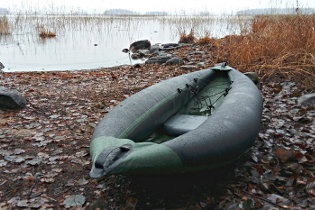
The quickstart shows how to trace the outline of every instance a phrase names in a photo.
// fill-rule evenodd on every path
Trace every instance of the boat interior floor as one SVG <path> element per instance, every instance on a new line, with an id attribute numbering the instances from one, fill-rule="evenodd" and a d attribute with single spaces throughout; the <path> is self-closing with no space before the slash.
<path id="1" fill-rule="evenodd" d="M 208 116 L 195 115 L 181 114 L 176 114 L 165 122 L 164 125 L 164 131 L 168 134 L 172 136 L 176 136 L 181 135 L 185 133 L 195 129 L 208 119 Z"/>

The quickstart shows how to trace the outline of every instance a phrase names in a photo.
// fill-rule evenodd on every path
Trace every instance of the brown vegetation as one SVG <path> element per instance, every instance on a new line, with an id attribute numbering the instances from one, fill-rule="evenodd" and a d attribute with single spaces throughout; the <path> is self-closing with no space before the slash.
<path id="1" fill-rule="evenodd" d="M 37 28 L 39 36 L 39 37 L 43 39 L 48 38 L 52 38 L 56 37 L 56 33 L 47 29 L 43 26 L 38 26 Z"/>
<path id="2" fill-rule="evenodd" d="M 212 38 L 208 37 L 210 36 L 205 36 L 203 37 L 202 37 L 196 40 L 196 44 L 203 45 L 207 45 L 209 44 L 216 45 L 217 41 L 216 39 Z"/>
<path id="3" fill-rule="evenodd" d="M 207 36 L 197 39 L 194 35 L 192 30 L 189 35 L 181 34 L 179 42 L 191 43 L 193 42 L 200 45 L 211 45 L 215 47 L 215 52 L 212 59 L 214 63 L 218 62 L 227 61 L 232 66 L 242 71 L 256 71 L 261 77 L 266 78 L 277 75 L 281 79 L 300 80 L 301 78 L 305 79 L 305 85 L 311 86 L 314 82 L 315 75 L 315 15 L 293 15 L 289 16 L 257 16 L 252 21 L 251 27 L 247 34 L 227 36 L 221 39 L 212 39 Z"/>
<path id="4" fill-rule="evenodd" d="M 6 16 L 2 16 L 1 18 L 0 16 L 0 35 L 7 35 L 11 34 L 10 29 L 8 18 Z"/>
<path id="5" fill-rule="evenodd" d="M 184 32 L 180 34 L 179 44 L 180 43 L 187 43 L 191 44 L 195 42 L 196 38 L 194 34 L 194 32 L 192 28 L 189 34 L 187 34 Z"/>
<path id="6" fill-rule="evenodd" d="M 315 66 L 315 15 L 297 15 L 293 16 L 259 16 L 254 18 L 251 28 L 251 32 L 243 36 L 231 36 L 222 40 L 219 50 L 219 57 L 224 57 L 232 65 L 240 69 L 251 69 L 256 71 L 262 75 L 267 76 L 277 75 L 283 77 L 291 79 L 299 75 L 303 75 L 310 79 L 314 78 Z"/>

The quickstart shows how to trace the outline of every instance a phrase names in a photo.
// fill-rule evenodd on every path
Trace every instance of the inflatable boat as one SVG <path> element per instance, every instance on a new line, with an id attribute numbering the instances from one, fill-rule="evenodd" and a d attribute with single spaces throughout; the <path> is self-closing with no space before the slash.
<path id="1" fill-rule="evenodd" d="M 262 99 L 259 90 L 251 80 L 240 72 L 227 65 L 219 65 L 211 68 L 197 71 L 165 80 L 147 88 L 131 96 L 112 109 L 99 123 L 95 129 L 90 145 L 90 153 L 92 160 L 92 168 L 90 172 L 90 177 L 97 178 L 113 174 L 158 174 L 183 173 L 220 167 L 236 160 L 253 145 L 259 130 L 262 111 Z"/>

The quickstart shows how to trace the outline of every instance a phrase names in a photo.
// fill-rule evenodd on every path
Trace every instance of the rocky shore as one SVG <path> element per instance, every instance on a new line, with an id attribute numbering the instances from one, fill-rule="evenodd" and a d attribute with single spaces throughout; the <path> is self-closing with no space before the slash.
<path id="1" fill-rule="evenodd" d="M 281 81 L 277 78 L 268 78 L 258 84 L 264 99 L 264 106 L 261 130 L 255 144 L 250 152 L 237 163 L 219 170 L 173 177 L 136 177 L 112 176 L 99 180 L 89 178 L 90 163 L 89 150 L 89 141 L 95 126 L 102 117 L 122 100 L 146 87 L 168 78 L 213 65 L 211 46 L 186 46 L 169 51 L 184 63 L 149 63 L 132 66 L 124 66 L 87 71 L 0 73 L 1 86 L 19 91 L 26 98 L 26 108 L 17 110 L 0 110 L 0 193 L 0 208 L 14 209 L 19 208 L 50 209 L 74 208 L 79 209 L 310 209 L 315 208 L 315 177 L 314 172 L 315 152 L 315 128 L 314 119 L 315 115 L 314 104 L 298 102 L 301 95 L 312 92 L 304 88 L 302 82 Z"/>

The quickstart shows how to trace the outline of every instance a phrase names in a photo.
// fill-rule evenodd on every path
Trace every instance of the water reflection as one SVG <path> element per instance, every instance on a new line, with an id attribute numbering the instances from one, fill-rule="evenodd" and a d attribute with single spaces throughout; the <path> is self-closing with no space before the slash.
<path id="1" fill-rule="evenodd" d="M 131 64 L 128 55 L 121 52 L 121 50 L 128 47 L 131 42 L 143 39 L 149 39 L 152 44 L 157 43 L 164 43 L 177 42 L 179 38 L 179 34 L 183 32 L 189 32 L 192 28 L 197 36 L 201 36 L 205 34 L 215 37 L 220 37 L 230 34 L 237 34 L 241 32 L 239 21 L 235 21 L 235 17 L 231 17 L 221 18 L 209 16 L 205 17 L 171 16 L 68 16 L 64 15 L 54 16 L 17 15 L 8 17 L 10 23 L 11 35 L 0 36 L 0 60 L 6 67 L 3 71 L 25 71 L 70 70 L 87 69 L 116 66 L 118 65 Z M 56 37 L 43 39 L 38 36 L 38 28 L 44 28 L 57 34 Z"/>

